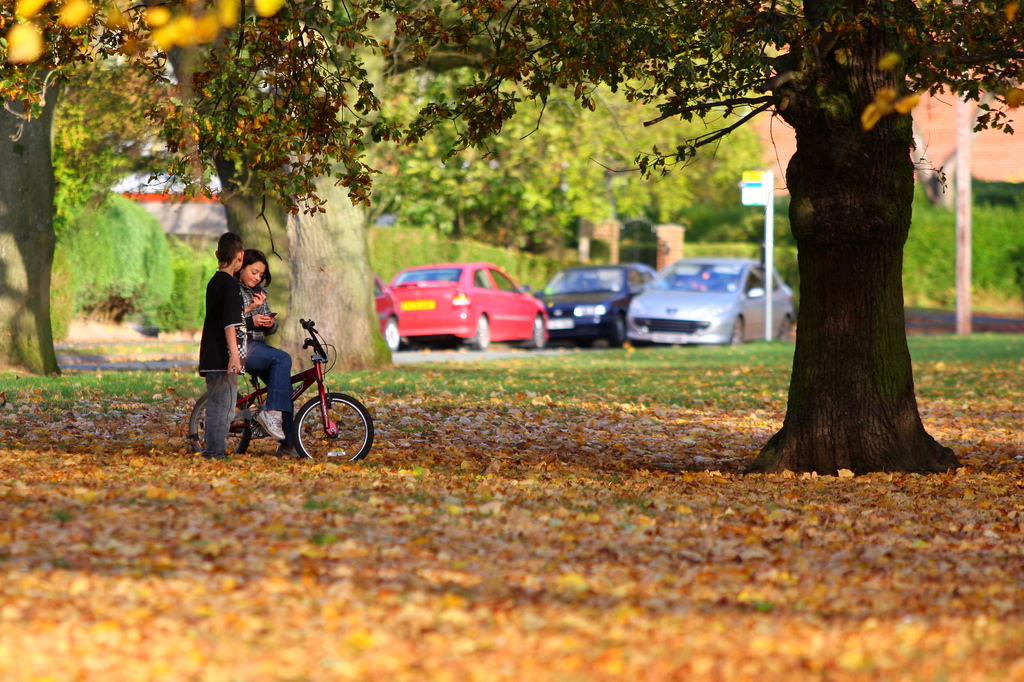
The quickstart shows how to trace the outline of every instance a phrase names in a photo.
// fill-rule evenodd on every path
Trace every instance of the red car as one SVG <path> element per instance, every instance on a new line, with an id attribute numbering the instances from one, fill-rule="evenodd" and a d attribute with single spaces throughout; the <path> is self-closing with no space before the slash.
<path id="1" fill-rule="evenodd" d="M 389 291 L 379 276 L 374 275 L 374 293 L 376 308 L 382 333 L 387 345 L 392 352 L 399 350 L 401 343 L 398 320 L 397 309 Z"/>
<path id="2" fill-rule="evenodd" d="M 420 337 L 453 336 L 467 340 L 471 348 L 485 350 L 492 341 L 526 341 L 530 347 L 543 348 L 547 341 L 546 313 L 543 305 L 495 265 L 481 262 L 451 263 L 411 267 L 400 272 L 391 280 L 390 291 L 399 315 L 400 337 Z"/>

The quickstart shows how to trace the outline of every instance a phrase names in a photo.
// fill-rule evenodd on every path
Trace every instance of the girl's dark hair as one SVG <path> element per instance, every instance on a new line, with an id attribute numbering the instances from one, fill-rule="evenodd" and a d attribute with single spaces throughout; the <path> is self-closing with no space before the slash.
<path id="1" fill-rule="evenodd" d="M 262 251 L 255 249 L 246 249 L 244 252 L 242 267 L 239 273 L 253 263 L 260 262 L 264 264 L 265 270 L 260 284 L 264 286 L 270 286 L 272 279 L 271 272 L 266 257 Z"/>
<path id="2" fill-rule="evenodd" d="M 230 232 L 225 232 L 219 239 L 216 254 L 220 265 L 224 266 L 228 265 L 234 261 L 238 254 L 244 247 L 242 238 L 237 234 Z"/>

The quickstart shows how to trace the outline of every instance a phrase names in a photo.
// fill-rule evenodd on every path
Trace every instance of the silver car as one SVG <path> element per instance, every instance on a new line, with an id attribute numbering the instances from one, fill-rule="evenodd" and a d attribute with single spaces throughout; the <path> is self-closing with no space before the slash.
<path id="1" fill-rule="evenodd" d="M 678 344 L 739 344 L 745 341 L 765 338 L 765 271 L 761 264 L 753 260 L 729 258 L 682 259 L 665 269 L 631 302 L 627 316 L 627 337 L 635 342 Z M 796 317 L 792 291 L 776 274 L 772 297 L 772 327 L 775 338 L 790 339 Z"/>

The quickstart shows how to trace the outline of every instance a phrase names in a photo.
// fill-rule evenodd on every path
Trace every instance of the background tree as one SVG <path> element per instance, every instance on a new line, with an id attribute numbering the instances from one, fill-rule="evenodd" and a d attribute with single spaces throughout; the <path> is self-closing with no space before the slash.
<path id="1" fill-rule="evenodd" d="M 429 227 L 454 238 L 465 237 L 493 244 L 535 251 L 560 243 L 580 217 L 595 223 L 622 218 L 661 222 L 678 222 L 695 201 L 726 194 L 737 202 L 736 178 L 741 170 L 759 163 L 760 149 L 753 131 L 743 131 L 714 153 L 693 159 L 684 171 L 664 177 L 646 177 L 631 169 L 638 145 L 675 147 L 708 127 L 702 122 L 645 129 L 644 107 L 604 88 L 598 95 L 596 111 L 591 115 L 568 94 L 550 100 L 543 111 L 527 106 L 482 147 L 466 149 L 451 158 L 444 157 L 459 142 L 456 126 L 437 127 L 414 146 L 387 146 L 376 149 L 371 163 L 382 171 L 375 183 L 375 203 L 377 212 L 390 212 L 401 227 Z M 391 80 L 383 94 L 393 115 L 421 107 L 423 102 L 450 99 L 458 87 L 471 83 L 475 72 L 468 68 L 439 74 L 416 72 Z M 536 124 L 542 114 L 543 125 Z"/>
<path id="2" fill-rule="evenodd" d="M 638 157 L 640 167 L 654 171 L 684 160 L 763 110 L 776 113 L 796 130 L 797 150 L 785 174 L 791 196 L 790 221 L 799 252 L 801 299 L 798 333 L 786 420 L 751 467 L 755 471 L 867 472 L 880 470 L 943 471 L 959 465 L 954 454 L 927 435 L 918 412 L 903 319 L 902 254 L 910 223 L 914 178 L 910 152 L 913 137 L 910 116 L 918 92 L 949 84 L 956 93 L 977 100 L 984 90 L 996 96 L 981 125 L 1005 126 L 1005 107 L 1020 104 L 1024 92 L 1014 87 L 1022 76 L 1018 3 L 916 3 L 911 0 L 805 0 L 801 2 L 668 2 L 622 3 L 595 0 L 500 3 L 460 0 L 458 21 L 445 23 L 437 12 L 425 11 L 401 16 L 400 28 L 421 37 L 423 48 L 473 35 L 490 35 L 496 49 L 486 71 L 452 103 L 436 103 L 423 109 L 426 120 L 462 117 L 464 144 L 479 143 L 498 132 L 522 102 L 513 82 L 542 103 L 550 100 L 561 86 L 571 88 L 583 106 L 596 108 L 596 84 L 603 83 L 653 107 L 651 122 L 749 109 L 729 127 L 699 136 L 690 144 Z"/>
<path id="3" fill-rule="evenodd" d="M 366 28 L 377 14 L 355 4 L 299 3 L 257 0 L 250 8 L 234 0 L 211 2 L 171 2 L 150 6 L 115 2 L 91 4 L 85 0 L 0 2 L 5 42 L 0 45 L 0 95 L 7 99 L 12 118 L 2 122 L 6 132 L 51 123 L 44 106 L 54 107 L 59 84 L 80 64 L 117 55 L 127 58 L 173 88 L 175 97 L 151 102 L 151 113 L 161 124 L 175 162 L 170 169 L 186 180 L 186 195 L 207 191 L 215 160 L 249 170 L 259 181 L 262 191 L 284 199 L 290 210 L 322 211 L 322 201 L 315 191 L 324 177 L 339 182 L 356 202 L 367 200 L 371 170 L 362 162 L 364 140 L 379 106 L 362 65 L 363 54 L 385 51 Z M 0 316 L 9 341 L 0 345 L 0 360 L 24 364 L 37 371 L 57 371 L 48 320 L 49 274 L 53 246 L 52 201 L 53 172 L 48 149 L 28 147 L 32 162 L 16 173 L 26 148 L 24 144 L 0 146 L 0 164 L 7 170 L 3 229 L 23 248 L 2 249 L 3 269 L 9 275 L 4 291 L 16 292 L 0 303 Z M 167 77 L 167 54 L 183 52 L 176 80 Z M 28 288 L 19 272 L 46 271 Z M 50 140 L 49 129 L 27 139 Z M 199 44 L 211 46 L 201 56 L 196 49 Z"/>
<path id="4" fill-rule="evenodd" d="M 50 278 L 55 238 L 53 228 L 53 204 L 54 190 L 51 149 L 53 115 L 56 107 L 56 91 L 51 91 L 50 97 L 30 121 L 19 118 L 6 109 L 19 109 L 21 102 L 8 99 L 3 100 L 5 108 L 0 111 L 0 331 L 0 362 L 26 368 L 37 373 L 50 374 L 58 371 L 50 323 Z"/>

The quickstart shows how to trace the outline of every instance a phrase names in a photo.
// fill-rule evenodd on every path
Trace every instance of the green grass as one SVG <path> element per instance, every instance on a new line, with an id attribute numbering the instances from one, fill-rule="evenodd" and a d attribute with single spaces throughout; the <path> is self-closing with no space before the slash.
<path id="1" fill-rule="evenodd" d="M 98 371 L 67 372 L 58 377 L 41 377 L 0 369 L 0 390 L 4 391 L 9 402 L 16 405 L 22 397 L 40 399 L 55 410 L 68 409 L 80 404 L 92 401 L 137 402 L 157 402 L 167 395 L 188 396 L 198 397 L 205 390 L 203 381 L 197 374 L 190 372 Z M 154 398 L 158 393 L 161 398 Z"/>
<path id="2" fill-rule="evenodd" d="M 155 356 L 171 358 L 185 357 L 190 358 L 198 357 L 199 343 L 179 342 L 167 342 L 153 341 L 151 342 L 141 342 L 82 344 L 75 345 L 69 344 L 61 344 L 57 349 L 57 355 L 72 356 L 92 356 L 125 357 Z"/>
<path id="3" fill-rule="evenodd" d="M 539 410 L 548 402 L 571 403 L 604 402 L 672 405 L 691 408 L 752 409 L 767 401 L 785 399 L 793 353 L 793 345 L 756 343 L 738 347 L 655 347 L 536 356 L 524 351 L 522 358 L 484 362 L 461 362 L 396 366 L 384 371 L 332 372 L 328 378 L 331 389 L 377 398 L 417 396 L 456 409 L 460 401 L 526 402 Z M 1000 373 L 1017 371 L 1024 356 L 1024 336 L 984 334 L 963 338 L 952 336 L 911 336 L 910 343 L 920 398 L 986 393 L 989 379 Z M 155 402 L 169 394 L 181 397 L 198 397 L 205 390 L 203 380 L 192 372 L 155 372 L 133 371 L 69 372 L 58 378 L 31 376 L 0 369 L 0 386 L 13 404 L 22 394 L 37 397 L 58 408 L 98 399 Z M 998 382 L 1004 391 L 1015 382 Z"/>

